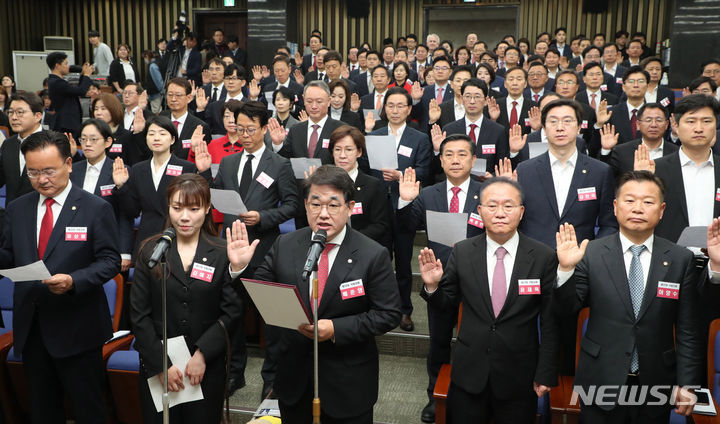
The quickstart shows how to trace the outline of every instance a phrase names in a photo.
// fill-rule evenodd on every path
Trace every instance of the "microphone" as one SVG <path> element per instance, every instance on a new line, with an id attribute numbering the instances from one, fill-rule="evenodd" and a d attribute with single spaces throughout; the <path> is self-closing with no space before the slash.
<path id="1" fill-rule="evenodd" d="M 304 265 L 303 270 L 303 277 L 306 281 L 312 272 L 315 265 L 318 261 L 324 249 L 327 237 L 327 232 L 321 229 L 317 231 L 312 240 L 312 243 L 307 255 L 307 258 Z"/>
<path id="2" fill-rule="evenodd" d="M 171 245 L 175 239 L 176 233 L 175 229 L 172 226 L 164 231 L 162 235 L 158 241 L 148 262 L 148 267 L 151 269 L 158 263 L 167 250 Z"/>

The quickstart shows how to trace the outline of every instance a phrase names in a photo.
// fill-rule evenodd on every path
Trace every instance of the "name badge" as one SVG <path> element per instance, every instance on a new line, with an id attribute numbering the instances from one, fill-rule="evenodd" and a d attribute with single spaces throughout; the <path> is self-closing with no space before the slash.
<path id="1" fill-rule="evenodd" d="M 352 212 L 352 215 L 356 215 L 363 214 L 362 203 L 363 202 L 356 202 L 354 205 Z"/>
<path id="2" fill-rule="evenodd" d="M 680 285 L 679 283 L 675 283 L 659 281 L 658 286 L 657 297 L 678 300 L 679 296 Z"/>
<path id="3" fill-rule="evenodd" d="M 715 199 L 716 201 L 720 201 L 720 189 L 719 187 L 716 191 L 716 195 Z"/>
<path id="4" fill-rule="evenodd" d="M 65 237 L 65 241 L 87 241 L 87 227 L 66 227 Z"/>
<path id="5" fill-rule="evenodd" d="M 322 142 L 322 148 L 328 148 L 329 146 L 329 139 L 323 139 Z"/>
<path id="6" fill-rule="evenodd" d="M 100 187 L 101 196 L 103 196 L 103 197 L 112 195 L 112 191 L 115 186 L 114 184 L 109 184 L 111 185 L 105 185 Z"/>
<path id="7" fill-rule="evenodd" d="M 587 120 L 583 120 L 581 123 L 581 128 L 583 129 L 587 129 L 588 127 L 588 122 Z"/>
<path id="8" fill-rule="evenodd" d="M 365 295 L 362 279 L 358 279 L 341 284 L 340 287 L 341 296 L 343 300 L 351 299 L 357 297 Z"/>
<path id="9" fill-rule="evenodd" d="M 530 123 L 530 119 L 529 118 L 525 118 L 524 121 L 524 125 L 527 127 L 531 125 Z"/>
<path id="10" fill-rule="evenodd" d="M 617 85 L 618 84 L 623 85 L 623 79 L 621 77 L 617 77 L 615 81 Z"/>
<path id="11" fill-rule="evenodd" d="M 265 187 L 266 189 L 270 187 L 274 181 L 274 179 L 269 176 L 265 173 L 261 172 L 259 176 L 256 179 L 259 183 Z"/>
<path id="12" fill-rule="evenodd" d="M 667 107 L 670 103 L 670 100 L 666 97 L 660 101 L 661 106 Z"/>
<path id="13" fill-rule="evenodd" d="M 398 154 L 402 155 L 406 157 L 410 157 L 413 149 L 407 146 L 401 145 L 400 145 L 398 149 Z"/>
<path id="14" fill-rule="evenodd" d="M 541 287 L 539 279 L 518 279 L 518 285 L 519 295 L 537 295 L 541 294 Z"/>
<path id="15" fill-rule="evenodd" d="M 191 148 L 191 140 L 189 139 L 184 139 L 186 140 L 182 140 L 182 148 L 188 149 Z"/>
<path id="16" fill-rule="evenodd" d="M 597 200 L 596 191 L 595 187 L 591 187 L 587 188 L 582 188 L 577 190 L 578 194 L 578 200 L 580 201 L 584 201 Z"/>
<path id="17" fill-rule="evenodd" d="M 607 86 L 606 84 L 602 84 L 600 87 L 600 90 L 603 91 L 607 91 Z"/>
<path id="18" fill-rule="evenodd" d="M 484 224 L 481 217 L 478 214 L 474 213 L 470 213 L 469 219 L 468 220 L 468 224 L 482 229 L 484 228 Z"/>
<path id="19" fill-rule="evenodd" d="M 174 176 L 178 176 L 182 174 L 182 166 L 172 165 L 167 165 L 166 171 L 166 175 Z"/>
<path id="20" fill-rule="evenodd" d="M 122 144 L 116 143 L 114 144 L 112 144 L 109 150 L 109 152 L 116 153 L 121 153 L 122 151 Z"/>
<path id="21" fill-rule="evenodd" d="M 191 271 L 191 278 L 192 278 L 208 282 L 212 282 L 215 267 L 213 267 L 197 263 L 193 263 L 193 267 Z"/>
<path id="22" fill-rule="evenodd" d="M 496 152 L 496 150 L 495 145 L 491 144 L 481 145 L 481 150 L 482 154 L 495 154 Z"/>

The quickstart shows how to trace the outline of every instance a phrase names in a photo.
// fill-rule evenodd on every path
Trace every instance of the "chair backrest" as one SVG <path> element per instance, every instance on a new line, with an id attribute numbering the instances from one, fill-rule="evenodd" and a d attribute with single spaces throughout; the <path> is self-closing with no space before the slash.
<path id="1" fill-rule="evenodd" d="M 113 331 L 118 331 L 122 310 L 124 291 L 124 282 L 121 274 L 117 274 L 113 279 L 109 280 L 103 285 L 108 303 L 108 305 L 113 323 Z"/>
<path id="2" fill-rule="evenodd" d="M 716 319 L 711 322 L 709 330 L 708 345 L 707 370 L 708 373 L 707 378 L 710 392 L 715 400 L 720 402 L 720 336 L 720 319 Z"/>
<path id="3" fill-rule="evenodd" d="M 577 322 L 576 343 L 575 356 L 575 366 L 577 369 L 577 363 L 579 354 L 581 347 L 581 340 L 584 335 L 587 328 L 587 321 L 589 317 L 590 307 L 585 308 L 581 309 L 578 315 Z"/>
<path id="4" fill-rule="evenodd" d="M 13 296 L 14 292 L 14 283 L 7 278 L 2 278 L 0 281 L 0 312 L 2 315 L 5 327 L 0 327 L 0 335 L 12 329 Z"/>

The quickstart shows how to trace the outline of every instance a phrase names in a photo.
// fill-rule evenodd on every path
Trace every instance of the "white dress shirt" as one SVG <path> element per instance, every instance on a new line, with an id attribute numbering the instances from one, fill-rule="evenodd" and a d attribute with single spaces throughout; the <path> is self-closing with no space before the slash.
<path id="1" fill-rule="evenodd" d="M 462 119 L 465 115 L 465 111 L 463 103 L 459 102 L 455 98 L 453 99 L 454 105 L 454 114 L 455 120 L 457 120 Z"/>
<path id="2" fill-rule="evenodd" d="M 395 137 L 396 151 L 399 147 L 401 138 L 402 138 L 403 133 L 407 126 L 407 124 L 403 124 L 401 127 L 400 126 L 394 134 L 389 124 L 388 127 L 388 135 L 391 135 Z"/>
<path id="3" fill-rule="evenodd" d="M 610 75 L 614 78 L 617 70 L 617 63 L 615 63 L 611 68 L 607 68 L 607 65 L 605 65 L 604 70 L 604 72 Z"/>
<path id="4" fill-rule="evenodd" d="M 132 127 L 134 119 L 134 115 L 135 111 L 139 109 L 139 106 L 135 106 L 133 109 L 129 110 L 126 109 L 124 114 L 123 127 L 125 129 L 130 130 Z"/>
<path id="5" fill-rule="evenodd" d="M 434 96 L 433 98 L 437 99 L 440 88 L 442 88 L 442 97 L 444 98 L 445 95 L 450 87 L 449 88 L 449 83 L 446 82 L 445 85 L 441 86 L 437 86 L 439 85 L 435 84 L 435 91 Z"/>
<path id="6" fill-rule="evenodd" d="M 638 106 L 634 106 L 629 103 L 629 101 L 626 101 L 626 105 L 628 109 L 628 120 L 631 120 L 633 115 L 632 113 L 633 109 L 636 109 L 636 117 L 639 112 L 640 107 L 642 107 L 642 105 Z M 639 117 L 636 118 L 639 119 Z"/>
<path id="7" fill-rule="evenodd" d="M 105 162 L 107 158 L 106 156 L 94 165 L 90 164 L 89 161 L 86 161 L 86 169 L 85 178 L 83 184 L 83 190 L 90 193 L 94 193 L 96 188 L 100 173 Z"/>
<path id="8" fill-rule="evenodd" d="M 656 148 L 650 148 L 647 143 L 643 137 L 642 142 L 648 149 L 650 159 L 655 160 L 660 158 L 663 156 L 663 152 L 664 142 L 662 141 L 660 142 L 658 147 Z"/>
<path id="9" fill-rule="evenodd" d="M 553 180 L 559 215 L 562 215 L 567 198 L 578 157 L 578 153 L 576 149 L 571 157 L 563 164 L 548 150 Z"/>
<path id="10" fill-rule="evenodd" d="M 653 103 L 657 102 L 658 88 L 660 87 L 657 85 L 652 89 L 648 89 L 645 94 L 645 102 L 648 103 Z"/>
<path id="11" fill-rule="evenodd" d="M 353 181 L 354 182 L 355 182 L 359 173 L 359 169 L 357 163 L 356 163 L 355 167 L 351 170 L 348 173 L 348 174 Z"/>
<path id="12" fill-rule="evenodd" d="M 73 184 L 68 180 L 67 186 L 58 195 L 53 198 L 55 202 L 52 204 L 51 208 L 53 215 L 53 228 L 57 221 L 60 213 Z M 46 209 L 44 202 L 47 197 L 40 193 L 37 207 L 36 228 L 36 246 L 39 240 L 41 225 Z"/>
<path id="13" fill-rule="evenodd" d="M 468 178 L 458 186 L 461 189 L 458 193 L 458 197 L 459 203 L 458 207 L 459 212 L 463 212 L 467 196 L 470 182 L 470 178 Z M 455 187 L 448 181 L 446 181 L 447 204 L 449 211 L 451 201 L 453 196 L 452 188 Z"/>
<path id="14" fill-rule="evenodd" d="M 156 170 L 154 158 L 151 158 L 149 163 L 153 181 L 156 192 L 158 190 L 159 184 L 165 172 L 170 159 L 172 156 L 171 154 L 166 161 Z"/>
<path id="15" fill-rule="evenodd" d="M 122 65 L 125 77 L 125 80 L 129 80 L 136 81 L 136 76 L 130 62 L 121 59 L 120 62 Z M 125 81 L 120 81 L 120 83 L 124 82 Z"/>
<path id="16" fill-rule="evenodd" d="M 489 237 L 486 237 L 487 243 L 486 253 L 487 277 L 488 277 L 489 293 L 492 294 L 494 273 L 497 260 L 497 258 L 495 254 L 497 249 L 502 246 L 507 252 L 503 259 L 503 264 L 505 269 L 506 285 L 506 293 L 509 287 L 514 265 L 514 262 L 517 256 L 517 251 L 519 243 L 519 236 L 517 230 L 512 237 L 505 243 L 501 245 L 496 242 Z"/>
<path id="17" fill-rule="evenodd" d="M 517 102 L 516 109 L 517 107 L 518 124 L 522 126 L 524 124 L 520 120 L 521 111 L 523 106 L 524 96 L 520 95 L 516 100 L 509 95 L 506 98 L 506 103 L 508 122 L 509 122 L 511 115 L 513 107 L 512 101 Z"/>
<path id="18" fill-rule="evenodd" d="M 475 139 L 478 144 L 482 145 L 480 138 L 480 129 L 482 125 L 484 116 L 481 114 L 479 118 L 475 121 L 471 121 L 466 115 L 465 118 L 466 134 L 470 137 L 472 137 L 470 133 L 471 129 L 470 125 L 473 124 L 477 126 L 474 130 L 475 134 Z"/>
<path id="19" fill-rule="evenodd" d="M 248 155 L 251 154 L 254 156 L 251 163 L 252 173 L 253 177 L 255 174 L 261 157 L 265 150 L 265 145 L 266 144 L 262 143 L 259 149 L 253 153 L 251 153 L 244 151 L 241 157 L 237 173 L 238 186 L 240 186 L 243 171 L 248 158 Z"/>
<path id="20" fill-rule="evenodd" d="M 545 91 L 544 87 L 542 88 L 541 88 L 539 92 L 535 92 L 531 87 L 530 92 L 530 97 L 532 100 L 537 102 L 538 103 L 545 93 Z M 536 94 L 538 98 L 537 101 L 535 99 L 535 98 Z"/>
<path id="21" fill-rule="evenodd" d="M 307 134 L 306 145 L 309 149 L 310 139 L 313 132 L 313 125 L 319 125 L 319 128 L 317 129 L 318 139 L 318 145 L 322 146 L 322 141 L 320 136 L 328 118 L 328 114 L 318 122 L 314 122 L 310 117 L 308 120 Z"/>
<path id="22" fill-rule="evenodd" d="M 216 86 L 211 84 L 209 96 L 210 99 L 212 99 L 213 92 L 216 88 L 217 90 L 217 99 L 215 100 L 219 100 L 221 96 L 223 88 L 224 88 L 224 82 L 221 82 L 220 84 Z"/>
<path id="23" fill-rule="evenodd" d="M 185 121 L 188 116 L 188 112 L 186 111 L 183 115 L 178 118 L 176 118 L 171 114 L 170 116 L 171 122 L 178 121 L 177 132 L 179 137 L 182 132 L 183 127 Z"/>
<path id="24" fill-rule="evenodd" d="M 240 91 L 236 96 L 232 97 L 227 92 L 225 102 L 226 103 L 231 100 L 244 101 L 244 97 L 242 93 L 242 91 Z"/>
<path id="25" fill-rule="evenodd" d="M 712 152 L 708 150 L 708 159 L 701 164 L 699 166 L 687 156 L 681 147 L 679 151 L 679 156 L 685 192 L 685 199 L 688 212 L 688 226 L 707 226 L 712 222 L 714 209 L 715 195 L 715 186 L 714 163 Z"/>

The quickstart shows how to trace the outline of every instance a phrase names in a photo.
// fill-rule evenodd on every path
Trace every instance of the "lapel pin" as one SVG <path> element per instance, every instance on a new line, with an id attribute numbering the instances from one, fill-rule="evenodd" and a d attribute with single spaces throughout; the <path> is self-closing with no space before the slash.
<path id="1" fill-rule="evenodd" d="M 204 262 L 208 261 L 207 260 L 207 258 L 203 257 L 202 260 Z"/>
<path id="2" fill-rule="evenodd" d="M 352 263 L 352 259 L 348 259 L 348 263 Z"/>
<path id="3" fill-rule="evenodd" d="M 664 266 L 668 266 L 668 262 L 666 261 L 664 261 L 663 264 Z"/>
<path id="4" fill-rule="evenodd" d="M 478 200 L 476 199 L 478 199 L 478 195 L 474 195 L 474 199 Z"/>
<path id="5" fill-rule="evenodd" d="M 584 168 L 582 171 L 583 174 L 586 174 L 587 172 Z"/>
<path id="6" fill-rule="evenodd" d="M 77 209 L 77 207 L 76 206 L 72 206 L 72 208 L 71 208 L 73 211 Z"/>
<path id="7" fill-rule="evenodd" d="M 360 191 L 361 189 L 361 187 L 357 187 L 357 191 Z"/>

